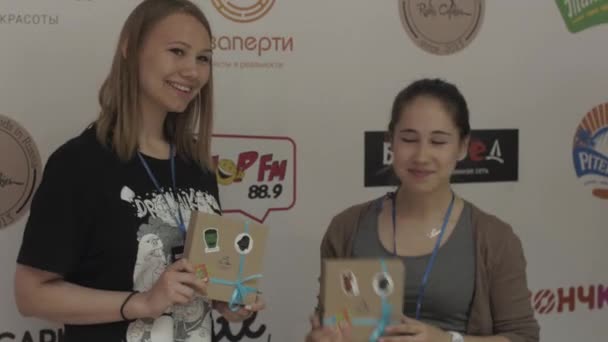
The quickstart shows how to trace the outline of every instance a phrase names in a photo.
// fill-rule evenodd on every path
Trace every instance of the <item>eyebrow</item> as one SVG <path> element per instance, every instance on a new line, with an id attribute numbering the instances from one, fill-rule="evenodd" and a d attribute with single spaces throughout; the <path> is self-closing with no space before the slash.
<path id="1" fill-rule="evenodd" d="M 191 45 L 185 42 L 181 41 L 171 41 L 169 44 L 169 45 L 174 44 L 176 44 L 184 46 L 191 49 L 192 47 Z M 202 50 L 202 53 L 207 53 L 212 52 L 212 49 L 209 48 L 207 49 Z"/>
<path id="2" fill-rule="evenodd" d="M 436 134 L 449 136 L 453 135 L 451 133 L 439 130 L 434 130 L 436 131 L 432 131 L 431 134 Z M 398 132 L 402 133 L 418 133 L 416 130 L 412 129 L 403 129 Z"/>
<path id="3" fill-rule="evenodd" d="M 452 135 L 451 133 L 443 131 L 437 130 L 436 131 L 432 131 L 431 134 L 436 134 L 449 136 Z"/>

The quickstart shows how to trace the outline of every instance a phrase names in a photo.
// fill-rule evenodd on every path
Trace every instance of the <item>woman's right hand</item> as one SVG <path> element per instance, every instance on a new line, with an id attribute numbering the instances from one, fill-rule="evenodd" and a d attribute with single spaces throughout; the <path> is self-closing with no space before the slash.
<path id="1" fill-rule="evenodd" d="M 161 315 L 170 307 L 175 304 L 186 304 L 193 300 L 197 293 L 205 297 L 208 279 L 197 279 L 194 268 L 185 258 L 169 265 L 150 290 L 142 293 L 142 298 L 144 306 L 148 316 L 155 318 Z"/>
<path id="2" fill-rule="evenodd" d="M 311 330 L 306 337 L 306 342 L 351 342 L 351 331 L 350 327 L 343 320 L 338 327 L 322 327 L 318 318 L 316 314 L 310 317 L 311 326 Z"/>

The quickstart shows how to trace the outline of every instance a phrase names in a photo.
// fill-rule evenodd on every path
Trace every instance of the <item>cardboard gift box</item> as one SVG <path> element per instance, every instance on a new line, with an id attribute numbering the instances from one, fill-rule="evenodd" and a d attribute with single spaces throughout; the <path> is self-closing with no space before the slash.
<path id="1" fill-rule="evenodd" d="M 235 311 L 239 305 L 248 305 L 254 303 L 259 292 L 258 288 L 263 269 L 263 262 L 268 234 L 268 227 L 261 224 L 193 210 L 190 220 L 184 250 L 184 255 L 195 268 L 198 279 L 208 277 L 207 294 L 209 299 L 228 302 Z"/>
<path id="2" fill-rule="evenodd" d="M 323 305 L 322 321 L 324 325 L 331 326 L 338 325 L 342 320 L 346 320 L 352 327 L 353 341 L 358 342 L 374 341 L 381 336 L 386 326 L 398 323 L 402 316 L 405 279 L 405 264 L 399 259 L 323 259 L 321 298 Z"/>

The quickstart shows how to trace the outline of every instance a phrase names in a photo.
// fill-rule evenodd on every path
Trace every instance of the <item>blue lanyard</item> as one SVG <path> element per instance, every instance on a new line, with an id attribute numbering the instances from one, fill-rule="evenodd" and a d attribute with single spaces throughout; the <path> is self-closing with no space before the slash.
<path id="1" fill-rule="evenodd" d="M 424 274 L 419 290 L 416 306 L 416 320 L 420 320 L 421 309 L 425 290 L 431 270 L 433 266 L 435 258 L 438 253 L 441 241 L 451 214 L 455 198 L 454 192 L 452 193 L 452 197 L 444 218 L 440 233 L 435 245 L 430 259 Z M 397 255 L 396 238 L 396 201 L 397 191 L 391 195 L 392 203 L 392 213 L 393 235 L 393 250 L 395 255 Z"/>
<path id="2" fill-rule="evenodd" d="M 172 215 L 183 234 L 186 234 L 186 229 L 180 208 L 179 199 L 177 198 L 176 183 L 175 166 L 174 147 L 172 143 L 170 146 L 170 161 L 171 173 L 173 189 L 174 202 L 176 203 L 178 214 L 178 216 Z M 137 153 L 141 162 L 143 165 L 150 179 L 154 184 L 159 194 L 164 200 L 167 206 L 167 207 L 171 212 L 171 207 L 168 201 L 162 191 L 158 182 L 147 163 L 139 151 Z"/>

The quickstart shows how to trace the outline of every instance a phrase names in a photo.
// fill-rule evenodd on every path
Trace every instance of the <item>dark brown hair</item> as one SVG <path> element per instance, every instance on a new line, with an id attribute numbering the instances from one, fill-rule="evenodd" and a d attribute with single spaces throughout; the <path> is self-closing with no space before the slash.
<path id="1" fill-rule="evenodd" d="M 394 130 L 401 116 L 403 109 L 417 98 L 421 96 L 426 96 L 434 98 L 440 101 L 451 116 L 460 134 L 462 140 L 470 134 L 469 113 L 467 102 L 456 86 L 440 79 L 421 79 L 412 83 L 398 93 L 393 103 L 390 122 L 388 126 L 388 131 L 389 137 L 393 136 Z"/>

